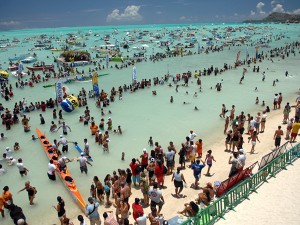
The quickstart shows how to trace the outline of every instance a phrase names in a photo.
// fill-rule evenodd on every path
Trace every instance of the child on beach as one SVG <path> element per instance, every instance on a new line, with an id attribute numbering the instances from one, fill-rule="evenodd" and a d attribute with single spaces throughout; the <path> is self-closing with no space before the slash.
<path id="1" fill-rule="evenodd" d="M 206 164 L 208 165 L 208 169 L 206 175 L 209 176 L 210 174 L 210 170 L 212 166 L 212 161 L 216 162 L 216 161 L 213 156 L 212 154 L 212 150 L 208 150 L 205 160 Z"/>
<path id="2" fill-rule="evenodd" d="M 92 184 L 90 188 L 90 194 L 92 198 L 96 199 L 96 189 L 94 184 Z"/>
<path id="3" fill-rule="evenodd" d="M 256 141 L 260 142 L 258 138 L 258 135 L 256 131 L 255 131 L 250 135 L 252 136 L 248 138 L 248 143 L 249 143 L 251 139 L 252 143 L 252 147 L 250 153 L 251 154 L 253 154 L 255 150 L 254 147 L 255 149 Z"/>

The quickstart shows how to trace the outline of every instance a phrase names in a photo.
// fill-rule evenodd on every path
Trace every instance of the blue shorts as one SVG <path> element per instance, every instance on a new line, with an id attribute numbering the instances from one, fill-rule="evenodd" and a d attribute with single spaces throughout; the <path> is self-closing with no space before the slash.
<path id="1" fill-rule="evenodd" d="M 140 175 L 136 175 L 138 176 L 132 176 L 132 179 L 133 183 L 140 183 Z"/>
<path id="2" fill-rule="evenodd" d="M 194 177 L 196 181 L 200 181 L 199 180 L 201 176 L 201 174 L 196 174 L 198 175 L 194 174 Z"/>

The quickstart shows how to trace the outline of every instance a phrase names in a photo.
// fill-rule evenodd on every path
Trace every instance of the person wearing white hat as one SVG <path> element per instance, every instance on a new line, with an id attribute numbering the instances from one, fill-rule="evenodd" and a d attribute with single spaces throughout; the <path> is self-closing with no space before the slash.
<path id="1" fill-rule="evenodd" d="M 12 156 L 12 149 L 11 151 L 9 147 L 6 147 L 5 151 L 3 152 L 6 153 L 7 158 L 8 157 Z"/>
<path id="2" fill-rule="evenodd" d="M 8 165 L 11 166 L 17 165 L 17 160 L 15 159 L 11 156 L 12 157 L 9 157 Z"/>
<path id="3" fill-rule="evenodd" d="M 92 165 L 87 159 L 84 155 L 86 154 L 83 152 L 81 152 L 81 156 L 79 157 L 78 157 L 77 161 L 79 162 L 80 166 L 81 173 L 85 172 L 86 175 L 88 171 L 87 167 L 87 164 L 91 165 L 92 167 Z"/>

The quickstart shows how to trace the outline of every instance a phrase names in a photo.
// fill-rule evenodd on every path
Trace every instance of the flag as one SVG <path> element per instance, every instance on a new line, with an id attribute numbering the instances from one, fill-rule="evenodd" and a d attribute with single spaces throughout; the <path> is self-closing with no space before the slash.
<path id="1" fill-rule="evenodd" d="M 135 65 L 133 68 L 132 77 L 133 81 L 136 81 L 137 80 L 136 67 Z"/>
<path id="2" fill-rule="evenodd" d="M 98 74 L 95 72 L 93 75 L 92 80 L 93 90 L 95 94 L 96 98 L 97 97 L 99 96 L 99 92 L 98 79 Z"/>
<path id="3" fill-rule="evenodd" d="M 109 57 L 107 52 L 106 57 L 106 66 L 108 69 L 109 61 Z"/>
<path id="4" fill-rule="evenodd" d="M 56 98 L 57 104 L 61 103 L 63 99 L 63 97 L 62 84 L 63 84 L 61 80 L 59 81 L 57 81 L 55 85 L 56 94 Z"/>
<path id="5" fill-rule="evenodd" d="M 256 60 L 258 58 L 258 54 L 259 46 L 256 46 L 255 50 L 256 48 Z"/>

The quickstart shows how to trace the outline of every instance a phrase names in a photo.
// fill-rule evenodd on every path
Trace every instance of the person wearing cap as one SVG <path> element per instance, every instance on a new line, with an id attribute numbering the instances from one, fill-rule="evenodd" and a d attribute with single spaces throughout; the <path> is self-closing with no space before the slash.
<path id="1" fill-rule="evenodd" d="M 68 134 L 67 130 L 68 128 L 71 133 L 71 129 L 67 124 L 66 126 L 65 122 L 62 122 L 62 125 L 57 128 L 57 132 L 61 127 L 63 130 L 63 134 L 66 135 Z"/>
<path id="2" fill-rule="evenodd" d="M 58 203 L 57 206 L 53 206 L 53 207 L 57 212 L 58 217 L 61 223 L 61 225 L 62 225 L 66 224 L 63 222 L 65 221 L 67 217 L 66 216 L 65 203 L 63 199 L 62 200 L 61 196 L 58 196 L 57 199 Z"/>
<path id="3" fill-rule="evenodd" d="M 12 156 L 12 150 L 10 150 L 10 147 L 6 147 L 5 151 L 4 152 L 8 158 Z"/>
<path id="4" fill-rule="evenodd" d="M 17 160 L 15 159 L 11 156 L 12 157 L 9 157 L 8 165 L 11 166 L 17 165 Z"/>
<path id="5" fill-rule="evenodd" d="M 68 152 L 68 140 L 62 135 L 60 135 L 60 138 L 58 142 L 58 147 L 61 143 L 62 145 L 62 152 L 65 153 L 63 152 Z"/>
<path id="6" fill-rule="evenodd" d="M 119 225 L 119 224 L 115 218 L 114 217 L 113 211 L 107 211 L 103 213 L 104 223 L 104 225 Z"/>
<path id="7" fill-rule="evenodd" d="M 132 203 L 132 207 L 133 213 L 132 214 L 135 221 L 136 221 L 138 217 L 142 216 L 144 213 L 143 207 L 140 204 L 140 200 L 139 198 L 135 198 L 135 200 L 133 204 Z"/>
<path id="8" fill-rule="evenodd" d="M 80 166 L 81 173 L 85 172 L 87 175 L 88 169 L 87 170 L 87 165 L 88 163 L 91 167 L 92 165 L 87 159 L 84 155 L 86 154 L 82 152 L 81 151 L 81 155 L 82 156 L 78 157 L 77 161 L 79 162 Z"/>
<path id="9" fill-rule="evenodd" d="M 89 197 L 88 200 L 89 204 L 86 205 L 85 211 L 86 215 L 89 219 L 90 221 L 90 225 L 101 225 L 101 221 L 100 216 L 98 212 L 98 208 L 100 204 L 98 202 L 94 202 L 94 199 L 91 197 Z"/>
<path id="10" fill-rule="evenodd" d="M 147 153 L 147 149 L 145 148 L 143 148 L 143 154 L 140 156 L 141 160 L 141 166 L 143 171 L 147 168 L 148 164 L 148 160 L 149 154 Z"/>
<path id="11" fill-rule="evenodd" d="M 52 159 L 51 159 L 48 164 L 48 170 L 47 174 L 49 179 L 52 180 L 56 180 L 55 169 L 56 171 L 56 166 L 54 164 Z"/>

